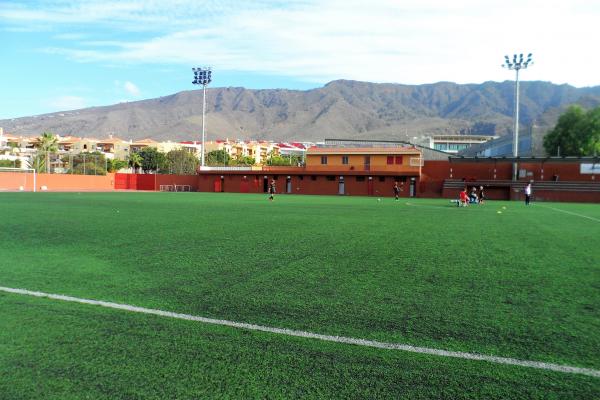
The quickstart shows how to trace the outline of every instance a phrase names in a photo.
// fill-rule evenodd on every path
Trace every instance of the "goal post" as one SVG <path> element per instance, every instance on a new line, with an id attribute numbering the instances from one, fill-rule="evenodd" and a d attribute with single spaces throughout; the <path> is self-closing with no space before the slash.
<path id="1" fill-rule="evenodd" d="M 177 185 L 176 183 L 175 188 L 175 192 L 190 192 L 191 190 L 191 185 Z"/>
<path id="2" fill-rule="evenodd" d="M 37 181 L 36 183 L 37 175 L 35 169 L 29 168 L 20 168 L 0 167 L 0 191 L 31 191 L 36 192 Z"/>

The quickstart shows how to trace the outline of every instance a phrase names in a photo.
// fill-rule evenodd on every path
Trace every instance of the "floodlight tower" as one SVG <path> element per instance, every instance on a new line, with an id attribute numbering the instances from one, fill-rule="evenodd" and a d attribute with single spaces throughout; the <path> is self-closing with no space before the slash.
<path id="1" fill-rule="evenodd" d="M 202 120 L 202 137 L 201 168 L 205 167 L 205 120 L 206 98 L 205 99 L 206 91 L 206 86 L 211 82 L 212 78 L 211 79 L 212 72 L 210 67 L 205 68 L 192 68 L 194 73 L 194 79 L 192 83 L 203 86 L 203 97 Z"/>
<path id="2" fill-rule="evenodd" d="M 501 66 L 510 70 L 515 70 L 516 74 L 515 83 L 515 88 L 514 119 L 513 149 L 513 157 L 517 158 L 518 154 L 519 126 L 519 71 L 522 69 L 526 69 L 529 65 L 533 64 L 532 57 L 532 53 L 529 53 L 525 61 L 523 53 L 518 55 L 514 53 L 512 61 L 510 59 L 508 55 L 505 55 L 505 63 Z M 516 181 L 518 176 L 517 164 L 515 160 L 513 164 L 513 180 Z"/>

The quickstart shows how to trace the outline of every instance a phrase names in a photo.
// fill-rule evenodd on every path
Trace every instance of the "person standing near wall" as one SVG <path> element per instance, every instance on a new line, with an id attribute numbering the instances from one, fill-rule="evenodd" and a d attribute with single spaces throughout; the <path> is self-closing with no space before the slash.
<path id="1" fill-rule="evenodd" d="M 530 205 L 531 196 L 532 194 L 532 190 L 531 183 L 528 183 L 524 190 L 525 194 L 525 203 L 526 205 Z"/>
<path id="2" fill-rule="evenodd" d="M 398 201 L 399 199 L 399 194 L 402 189 L 399 187 L 398 182 L 395 182 L 394 186 L 393 187 L 393 191 L 395 196 L 395 200 Z"/>
<path id="3" fill-rule="evenodd" d="M 274 200 L 274 196 L 276 192 L 276 183 L 274 179 L 272 179 L 268 189 L 269 195 L 269 201 L 273 201 Z"/>

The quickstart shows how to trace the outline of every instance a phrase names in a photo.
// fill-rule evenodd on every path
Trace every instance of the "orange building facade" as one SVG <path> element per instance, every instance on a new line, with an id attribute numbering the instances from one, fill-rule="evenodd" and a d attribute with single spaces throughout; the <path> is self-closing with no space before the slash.
<path id="1" fill-rule="evenodd" d="M 420 171 L 422 163 L 421 152 L 413 147 L 347 148 L 338 148 L 317 147 L 308 149 L 306 156 L 306 171 L 362 172 L 412 176 L 420 175 Z"/>

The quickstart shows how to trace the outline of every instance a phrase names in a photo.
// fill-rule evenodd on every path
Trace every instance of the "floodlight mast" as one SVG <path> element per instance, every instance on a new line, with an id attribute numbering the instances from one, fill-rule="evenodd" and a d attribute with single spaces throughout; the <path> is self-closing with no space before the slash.
<path id="1" fill-rule="evenodd" d="M 193 84 L 202 85 L 203 89 L 203 97 L 202 120 L 202 134 L 201 165 L 202 169 L 205 165 L 205 121 L 206 99 L 206 87 L 212 80 L 212 72 L 210 67 L 206 67 L 204 68 L 192 68 L 194 73 L 194 77 Z"/>
<path id="2" fill-rule="evenodd" d="M 519 71 L 522 69 L 526 69 L 529 65 L 533 64 L 532 57 L 532 53 L 529 53 L 526 60 L 522 52 L 520 55 L 514 54 L 511 62 L 509 55 L 505 55 L 505 63 L 501 66 L 510 70 L 515 70 L 516 75 L 515 82 L 514 124 L 513 143 L 513 157 L 518 157 L 519 133 Z M 518 167 L 516 161 L 513 164 L 513 181 L 518 180 Z"/>

